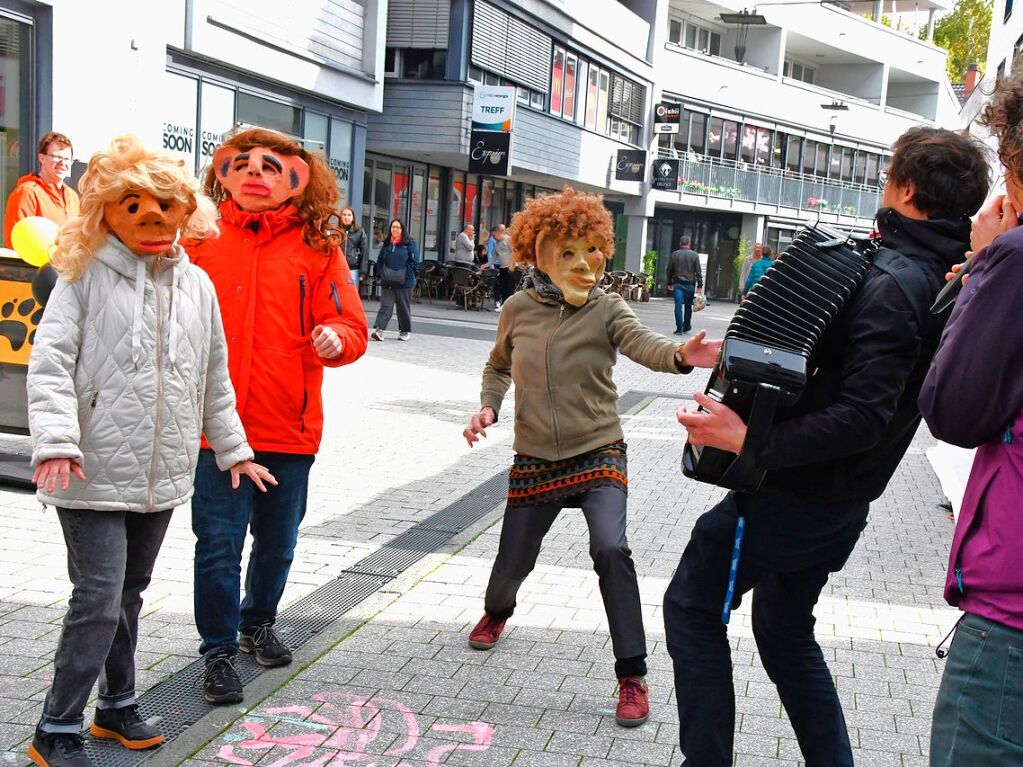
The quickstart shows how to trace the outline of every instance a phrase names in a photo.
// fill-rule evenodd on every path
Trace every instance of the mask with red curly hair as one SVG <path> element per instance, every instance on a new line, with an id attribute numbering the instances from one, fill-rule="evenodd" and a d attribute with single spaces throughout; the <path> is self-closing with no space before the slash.
<path id="1" fill-rule="evenodd" d="M 567 187 L 563 192 L 535 198 L 527 202 L 526 207 L 512 218 L 511 241 L 516 262 L 535 266 L 546 274 L 563 295 L 566 302 L 575 306 L 582 306 L 588 298 L 591 290 L 603 277 L 607 261 L 614 258 L 614 235 L 611 215 L 604 206 L 602 196 L 577 192 Z"/>
<path id="2" fill-rule="evenodd" d="M 230 197 L 242 210 L 253 212 L 272 210 L 289 203 L 296 205 L 299 217 L 305 224 L 305 241 L 311 248 L 324 253 L 341 244 L 343 238 L 338 209 L 339 194 L 333 175 L 321 155 L 309 152 L 296 141 L 282 134 L 262 128 L 250 128 L 230 136 L 215 151 L 211 166 L 206 170 L 205 185 L 207 193 L 217 204 Z"/>

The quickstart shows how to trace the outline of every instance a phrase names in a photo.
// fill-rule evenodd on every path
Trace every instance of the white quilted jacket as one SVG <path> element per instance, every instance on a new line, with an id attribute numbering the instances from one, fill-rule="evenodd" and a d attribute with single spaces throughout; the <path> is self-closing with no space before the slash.
<path id="1" fill-rule="evenodd" d="M 226 342 L 215 291 L 206 273 L 191 264 L 179 245 L 172 257 L 138 258 L 111 235 L 77 282 L 57 281 L 36 334 L 28 372 L 29 422 L 34 444 L 33 465 L 52 458 L 71 458 L 81 463 L 87 481 L 71 479 L 69 489 L 37 493 L 38 500 L 60 507 L 151 512 L 176 507 L 191 498 L 201 433 L 205 433 L 222 470 L 253 456 L 235 409 L 235 394 L 228 374 Z"/>

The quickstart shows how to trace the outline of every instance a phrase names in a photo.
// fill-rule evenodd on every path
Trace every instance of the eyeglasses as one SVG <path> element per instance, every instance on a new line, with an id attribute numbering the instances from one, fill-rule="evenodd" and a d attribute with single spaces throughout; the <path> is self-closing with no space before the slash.
<path id="1" fill-rule="evenodd" d="M 59 164 L 61 163 L 66 164 L 71 164 L 74 160 L 74 156 L 69 156 L 53 154 L 45 154 L 45 156 L 50 158 L 54 163 Z"/>

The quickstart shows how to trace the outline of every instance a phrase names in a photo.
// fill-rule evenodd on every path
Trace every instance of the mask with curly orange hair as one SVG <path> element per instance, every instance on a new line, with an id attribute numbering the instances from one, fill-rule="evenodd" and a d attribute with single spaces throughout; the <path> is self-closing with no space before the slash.
<path id="1" fill-rule="evenodd" d="M 593 241 L 586 237 L 576 237 L 568 238 L 554 234 L 541 233 L 536 242 L 536 266 L 547 275 L 551 281 L 562 293 L 566 302 L 573 306 L 580 307 L 585 304 L 593 287 L 597 285 L 603 276 L 606 268 L 606 258 L 600 247 L 600 243 Z"/>

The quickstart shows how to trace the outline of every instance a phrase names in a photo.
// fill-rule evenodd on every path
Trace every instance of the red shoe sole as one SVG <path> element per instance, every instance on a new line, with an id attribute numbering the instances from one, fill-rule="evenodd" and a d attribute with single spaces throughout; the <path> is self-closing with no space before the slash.
<path id="1" fill-rule="evenodd" d="M 491 650 L 497 643 L 497 639 L 493 642 L 488 643 L 483 641 L 478 640 L 474 640 L 470 638 L 468 643 L 473 649 L 484 650 Z"/>
<path id="2" fill-rule="evenodd" d="M 636 727 L 645 723 L 649 718 L 649 713 L 645 716 L 638 719 L 628 719 L 615 716 L 617 724 L 623 727 Z"/>

